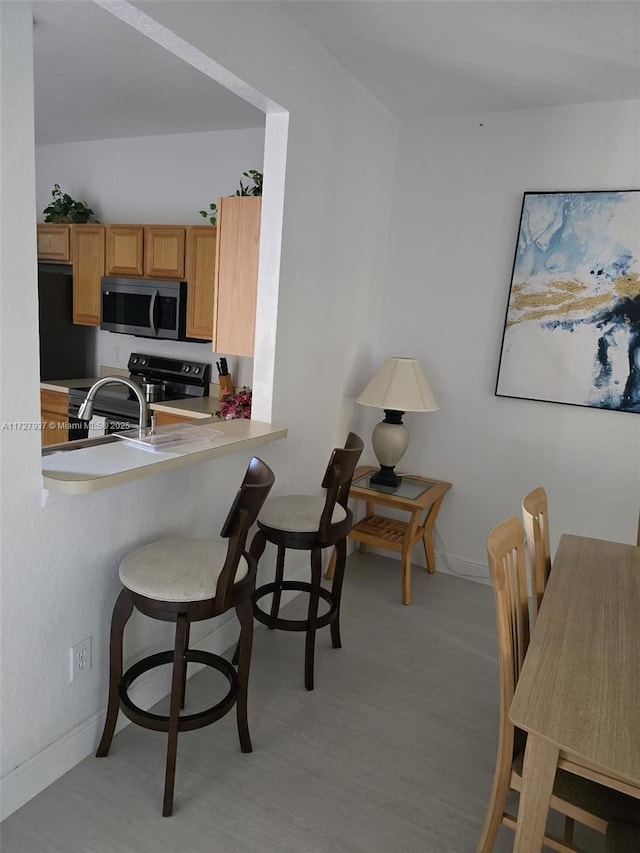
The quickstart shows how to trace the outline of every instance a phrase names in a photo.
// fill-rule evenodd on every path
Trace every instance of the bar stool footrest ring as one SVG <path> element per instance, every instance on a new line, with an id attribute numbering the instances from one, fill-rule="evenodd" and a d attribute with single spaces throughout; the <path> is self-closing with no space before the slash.
<path id="1" fill-rule="evenodd" d="M 197 650 L 186 650 L 185 661 L 198 663 L 214 668 L 224 675 L 229 683 L 229 690 L 221 701 L 200 712 L 180 716 L 178 732 L 194 730 L 210 724 L 221 718 L 232 709 L 236 702 L 238 691 L 238 678 L 236 670 L 225 658 L 208 652 Z M 165 651 L 144 658 L 129 668 L 122 677 L 119 688 L 121 710 L 133 722 L 145 728 L 168 733 L 170 717 L 146 711 L 134 704 L 128 693 L 131 686 L 141 675 L 159 666 L 173 663 L 174 651 Z"/>
<path id="2" fill-rule="evenodd" d="M 285 619 L 277 616 L 273 616 L 260 608 L 257 603 L 259 599 L 278 590 L 290 590 L 301 591 L 309 594 L 311 590 L 311 583 L 302 581 L 283 581 L 279 583 L 273 582 L 260 586 L 253 595 L 254 613 L 255 619 L 271 628 L 289 631 L 307 631 L 309 627 L 308 619 Z M 329 611 L 316 617 L 316 629 L 322 628 L 334 621 L 337 614 L 337 608 L 331 591 L 321 587 L 319 591 L 319 597 L 330 605 Z"/>

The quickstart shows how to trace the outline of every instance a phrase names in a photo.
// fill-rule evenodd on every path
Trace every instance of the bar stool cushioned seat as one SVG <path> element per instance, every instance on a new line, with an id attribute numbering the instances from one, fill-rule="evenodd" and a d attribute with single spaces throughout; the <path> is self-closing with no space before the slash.
<path id="1" fill-rule="evenodd" d="M 274 529 L 296 533 L 317 533 L 320 519 L 325 503 L 325 498 L 306 495 L 288 495 L 269 499 L 260 514 L 260 524 Z M 331 525 L 336 525 L 344 521 L 347 517 L 347 512 L 340 504 L 336 504 L 331 519 Z"/>
<path id="2" fill-rule="evenodd" d="M 273 473 L 265 463 L 253 457 L 222 529 L 220 540 L 166 539 L 136 549 L 122 560 L 119 573 L 123 588 L 116 602 L 112 618 L 110 648 L 110 679 L 107 715 L 97 757 L 105 757 L 109 751 L 120 709 L 132 721 L 145 728 L 168 733 L 163 810 L 163 816 L 172 815 L 178 733 L 203 727 L 218 720 L 236 706 L 238 731 L 242 752 L 252 752 L 247 719 L 247 692 L 253 633 L 252 597 L 255 587 L 257 563 L 245 550 L 247 536 L 274 482 Z M 134 664 L 123 675 L 123 644 L 124 630 L 134 608 L 151 618 L 176 623 L 174 650 L 150 655 Z M 222 656 L 189 648 L 190 623 L 220 615 L 234 607 L 241 627 L 236 668 Z M 214 668 L 228 680 L 228 690 L 221 700 L 205 710 L 189 714 L 179 714 L 184 707 L 188 661 Z M 129 695 L 130 686 L 144 673 L 166 664 L 172 664 L 172 671 L 169 715 L 154 714 L 135 705 Z"/>
<path id="3" fill-rule="evenodd" d="M 318 629 L 330 624 L 333 648 L 341 647 L 339 620 L 341 596 L 346 556 L 346 540 L 352 526 L 352 515 L 347 505 L 350 487 L 354 471 L 363 449 L 363 441 L 355 434 L 350 432 L 344 448 L 333 449 L 322 483 L 326 496 L 300 495 L 279 496 L 268 499 L 257 518 L 258 529 L 251 546 L 251 553 L 258 562 L 269 541 L 277 546 L 275 581 L 259 586 L 253 597 L 255 618 L 272 629 L 305 632 L 305 685 L 308 690 L 313 690 L 315 638 Z M 290 548 L 311 551 L 311 582 L 284 580 L 285 551 Z M 307 619 L 286 619 L 279 616 L 281 596 L 283 590 L 301 591 L 309 595 Z M 336 566 L 331 590 L 321 587 L 322 548 L 336 546 Z M 259 601 L 268 594 L 273 596 L 269 613 L 260 607 Z M 329 605 L 328 612 L 318 615 L 320 598 Z"/>
<path id="4" fill-rule="evenodd" d="M 217 582 L 225 563 L 227 548 L 226 541 L 177 539 L 156 541 L 131 553 L 120 563 L 119 574 L 121 583 L 132 592 L 146 597 L 175 602 L 201 601 L 215 597 Z M 240 582 L 249 572 L 248 562 L 242 555 L 235 576 L 234 584 Z"/>

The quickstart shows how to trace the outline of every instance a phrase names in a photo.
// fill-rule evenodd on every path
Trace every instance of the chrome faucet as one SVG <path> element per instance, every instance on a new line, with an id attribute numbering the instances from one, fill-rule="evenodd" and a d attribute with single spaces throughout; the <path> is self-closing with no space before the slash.
<path id="1" fill-rule="evenodd" d="M 82 403 L 77 414 L 79 419 L 88 421 L 92 418 L 93 410 L 94 400 L 98 391 L 104 386 L 111 384 L 123 384 L 135 393 L 138 400 L 140 409 L 139 418 L 139 438 L 143 438 L 149 431 L 149 426 L 153 434 L 155 425 L 155 418 L 151 417 L 151 423 L 149 423 L 149 411 L 147 402 L 139 386 L 134 382 L 128 378 L 117 376 L 107 376 L 94 383 L 89 390 L 85 399 Z"/>

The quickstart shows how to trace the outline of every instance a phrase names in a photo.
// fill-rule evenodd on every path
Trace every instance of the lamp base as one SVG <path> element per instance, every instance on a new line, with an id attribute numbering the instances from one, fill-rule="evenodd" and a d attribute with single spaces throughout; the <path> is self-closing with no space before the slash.
<path id="1" fill-rule="evenodd" d="M 402 421 L 403 412 L 395 410 L 385 410 L 385 419 L 376 425 L 372 434 L 372 446 L 381 469 L 370 478 L 370 483 L 390 488 L 396 488 L 400 485 L 401 479 L 394 471 L 394 467 L 398 464 L 407 449 L 409 437 L 408 432 Z"/>
<path id="2" fill-rule="evenodd" d="M 391 488 L 396 488 L 402 483 L 402 478 L 395 473 L 393 466 L 389 466 L 381 465 L 379 471 L 370 476 L 370 484 L 379 485 Z"/>

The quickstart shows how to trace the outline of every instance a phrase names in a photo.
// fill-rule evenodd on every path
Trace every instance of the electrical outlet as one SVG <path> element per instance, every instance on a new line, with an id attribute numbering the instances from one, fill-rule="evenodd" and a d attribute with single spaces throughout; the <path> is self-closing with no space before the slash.
<path id="1" fill-rule="evenodd" d="M 92 638 L 88 637 L 70 649 L 70 679 L 72 682 L 87 677 L 92 667 Z"/>

